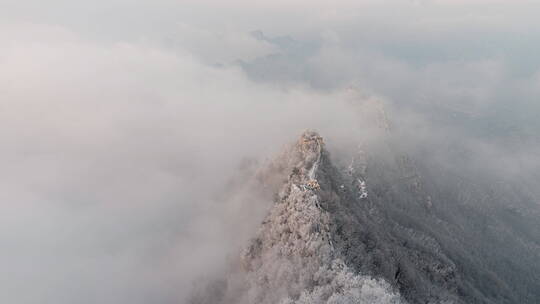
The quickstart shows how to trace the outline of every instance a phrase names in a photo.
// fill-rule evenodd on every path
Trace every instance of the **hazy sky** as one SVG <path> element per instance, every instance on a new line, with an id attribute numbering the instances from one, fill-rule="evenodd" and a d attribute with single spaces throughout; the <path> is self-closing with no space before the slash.
<path id="1" fill-rule="evenodd" d="M 267 158 L 306 128 L 315 128 L 335 142 L 347 137 L 375 137 L 378 132 L 358 121 L 358 107 L 351 108 L 351 100 L 363 104 L 382 103 L 405 134 L 415 134 L 419 142 L 440 138 L 465 138 L 477 152 L 489 155 L 486 162 L 504 158 L 503 167 L 515 168 L 516 158 L 523 167 L 537 168 L 538 97 L 540 92 L 540 3 L 533 1 L 448 0 L 430 1 L 266 1 L 125 1 L 42 1 L 0 0 L 0 217 L 0 302 L 21 304 L 118 303 L 179 303 L 194 278 L 221 266 L 226 254 L 243 238 L 236 235 L 247 228 L 231 225 L 236 216 L 253 217 L 253 225 L 260 214 L 239 214 L 217 196 L 244 157 Z"/>

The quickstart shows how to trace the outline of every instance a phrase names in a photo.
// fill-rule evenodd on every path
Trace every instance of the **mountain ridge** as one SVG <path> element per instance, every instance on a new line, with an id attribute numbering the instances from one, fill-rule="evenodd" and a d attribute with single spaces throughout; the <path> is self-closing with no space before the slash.
<path id="1" fill-rule="evenodd" d="M 452 203 L 454 198 L 436 190 L 423 176 L 422 169 L 408 156 L 395 153 L 392 161 L 359 150 L 353 153 L 351 162 L 335 165 L 322 137 L 316 132 L 307 130 L 294 144 L 255 174 L 260 185 L 275 194 L 273 203 L 255 235 L 225 277 L 216 281 L 213 292 L 193 297 L 191 304 L 211 303 L 279 303 L 283 304 L 330 303 L 516 303 L 520 294 L 510 289 L 513 283 L 501 279 L 501 271 L 518 271 L 507 267 L 500 270 L 490 265 L 491 260 L 480 260 L 489 244 L 471 244 L 478 239 L 483 239 L 483 231 L 465 231 L 463 227 L 475 227 L 479 225 L 468 213 L 473 214 L 484 221 L 494 221 L 491 214 L 481 214 L 469 204 Z M 524 242 L 524 248 L 534 248 L 535 242 Z M 463 193 L 459 196 L 468 195 L 474 200 L 477 193 Z M 504 223 L 493 229 L 505 229 Z"/>

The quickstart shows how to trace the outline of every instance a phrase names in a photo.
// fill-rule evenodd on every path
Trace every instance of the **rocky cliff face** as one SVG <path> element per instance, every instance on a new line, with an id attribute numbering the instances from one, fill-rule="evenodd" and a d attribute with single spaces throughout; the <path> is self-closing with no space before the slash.
<path id="1" fill-rule="evenodd" d="M 371 156 L 362 150 L 352 153 L 351 160 L 334 166 L 321 136 L 309 130 L 266 168 L 258 172 L 257 177 L 265 186 L 276 193 L 275 200 L 258 231 L 225 278 L 217 280 L 192 297 L 191 303 L 433 303 L 518 303 L 519 292 L 512 291 L 502 276 L 506 270 L 512 275 L 523 270 L 519 267 L 506 267 L 502 269 L 489 265 L 490 260 L 481 261 L 485 249 L 482 244 L 473 243 L 486 235 L 464 230 L 477 225 L 477 221 L 459 216 L 476 210 L 462 210 L 463 205 L 458 201 L 451 203 L 454 197 L 424 181 L 420 168 L 409 158 L 399 154 L 389 158 Z M 512 244 L 527 249 L 529 262 L 539 261 L 534 240 L 522 240 Z M 533 291 L 525 291 L 519 301 L 530 304 L 536 297 Z M 493 222 L 496 229 L 510 229 L 499 222 Z M 487 220 L 493 220 L 489 215 L 481 215 Z M 492 245 L 502 246 L 497 239 Z"/>

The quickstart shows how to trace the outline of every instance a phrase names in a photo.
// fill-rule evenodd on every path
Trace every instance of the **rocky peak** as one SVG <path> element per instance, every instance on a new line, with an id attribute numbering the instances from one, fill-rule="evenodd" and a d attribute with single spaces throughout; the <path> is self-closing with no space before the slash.
<path id="1" fill-rule="evenodd" d="M 239 268 L 232 272 L 223 287 L 221 301 L 201 301 L 193 303 L 280 303 L 284 304 L 321 303 L 400 303 L 401 299 L 386 281 L 359 274 L 348 265 L 342 251 L 342 240 L 336 237 L 341 215 L 332 211 L 340 208 L 339 188 L 335 180 L 339 175 L 337 169 L 331 164 L 321 136 L 313 131 L 305 131 L 297 141 L 260 173 L 267 178 L 276 174 L 281 175 L 281 186 L 277 188 L 278 194 L 273 206 L 263 221 L 259 230 L 241 255 Z"/>
<path id="2" fill-rule="evenodd" d="M 189 303 L 196 304 L 309 304 L 374 303 L 476 303 L 518 303 L 511 298 L 502 298 L 513 293 L 494 272 L 505 275 L 504 268 L 483 264 L 483 260 L 490 258 L 484 252 L 476 222 L 469 220 L 471 208 L 464 210 L 459 203 L 459 199 L 437 189 L 423 179 L 420 170 L 413 161 L 390 149 L 380 158 L 361 149 L 337 167 L 333 164 L 321 136 L 313 131 L 305 131 L 298 139 L 256 174 L 257 185 L 264 185 L 265 192 L 272 192 L 274 200 L 259 228 L 224 278 L 216 281 Z M 537 261 L 533 245 L 521 246 L 518 241 L 514 243 L 518 251 L 526 251 L 521 257 Z M 431 196 L 440 201 L 455 199 L 454 204 L 431 204 Z M 500 233 L 507 226 L 491 221 Z M 529 294 L 527 303 L 535 303 L 533 294 Z"/>
<path id="3" fill-rule="evenodd" d="M 386 190 L 369 179 L 374 170 L 363 152 L 354 156 L 351 163 L 341 168 L 334 166 L 321 136 L 313 131 L 304 131 L 296 142 L 289 146 L 264 169 L 259 170 L 257 177 L 265 187 L 275 193 L 273 203 L 257 231 L 225 279 L 214 285 L 219 287 L 210 300 L 193 300 L 194 304 L 213 303 L 231 304 L 272 303 L 288 304 L 327 303 L 405 303 L 405 298 L 413 303 L 463 303 L 458 297 L 459 281 L 453 261 L 446 256 L 437 240 L 417 227 L 406 226 L 407 217 L 401 220 L 402 206 L 413 206 L 403 200 L 410 193 L 411 200 L 419 197 L 408 187 L 390 184 Z M 400 179 L 393 179 L 397 183 L 406 183 Z"/>
<path id="4" fill-rule="evenodd" d="M 294 147 L 295 158 L 297 161 L 293 168 L 289 179 L 297 184 L 298 187 L 312 189 L 314 190 L 320 188 L 319 184 L 316 177 L 323 155 L 327 151 L 324 151 L 324 145 L 323 138 L 314 131 L 305 131 L 300 137 L 297 143 Z"/>

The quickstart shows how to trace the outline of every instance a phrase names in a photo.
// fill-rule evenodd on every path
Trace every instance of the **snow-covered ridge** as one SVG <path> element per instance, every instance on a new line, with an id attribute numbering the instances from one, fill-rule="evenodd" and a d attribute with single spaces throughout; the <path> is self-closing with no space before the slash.
<path id="1" fill-rule="evenodd" d="M 246 250 L 242 258 L 242 263 L 247 271 L 251 290 L 257 290 L 257 303 L 401 303 L 401 299 L 385 281 L 356 273 L 347 266 L 341 253 L 334 244 L 334 215 L 323 207 L 324 194 L 332 190 L 326 185 L 322 188 L 319 182 L 329 178 L 324 171 L 330 164 L 325 151 L 323 138 L 314 131 L 306 131 L 292 148 L 285 156 L 284 162 L 292 164 L 291 173 L 282 188 L 278 200 L 264 221 L 257 236 Z M 245 300 L 249 303 L 254 303 L 253 299 Z"/>
<path id="2" fill-rule="evenodd" d="M 239 264 L 241 267 L 233 272 L 226 281 L 225 288 L 219 301 L 195 301 L 191 303 L 207 303 L 240 304 L 263 303 L 299 304 L 316 303 L 327 304 L 350 303 L 370 303 L 393 304 L 404 303 L 398 293 L 384 280 L 359 273 L 348 266 L 342 253 L 335 244 L 336 236 L 334 215 L 323 204 L 339 204 L 328 200 L 326 196 L 333 191 L 327 182 L 332 178 L 325 172 L 331 168 L 322 137 L 313 131 L 305 131 L 298 140 L 268 168 L 272 172 L 284 171 L 288 173 L 286 180 L 278 191 L 278 198 L 262 223 L 256 235 L 242 253 Z M 268 171 L 262 173 L 268 180 Z"/>
<path id="3" fill-rule="evenodd" d="M 476 255 L 485 247 L 473 242 L 479 232 L 476 219 L 471 223 L 466 210 L 456 200 L 455 205 L 439 206 L 442 200 L 452 198 L 427 183 L 415 163 L 403 154 L 386 151 L 384 157 L 375 157 L 369 147 L 348 151 L 339 158 L 331 158 L 323 139 L 315 131 L 305 131 L 300 138 L 266 166 L 258 170 L 254 181 L 273 194 L 273 203 L 253 238 L 234 262 L 226 276 L 214 283 L 198 297 L 194 297 L 190 304 L 275 304 L 402 303 L 443 303 L 447 304 L 482 303 L 518 303 L 510 301 L 495 301 L 498 294 L 512 294 L 504 284 L 488 290 L 493 293 L 487 296 L 480 291 L 489 287 L 478 285 L 478 278 L 499 282 L 493 272 L 501 269 L 481 263 Z M 534 261 L 535 250 L 526 243 L 514 242 L 525 253 L 521 257 Z M 504 227 L 493 220 L 491 230 L 501 234 L 509 233 Z M 526 303 L 535 303 L 531 295 Z M 444 212 L 451 217 L 439 216 Z M 472 228 L 464 231 L 463 225 Z M 336 160 L 337 166 L 330 160 Z"/>

